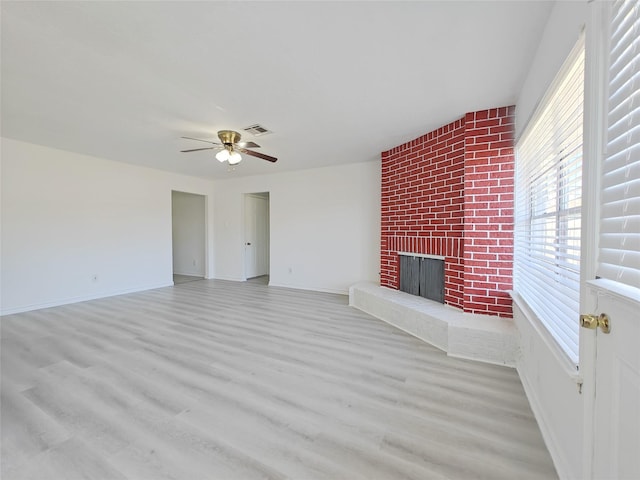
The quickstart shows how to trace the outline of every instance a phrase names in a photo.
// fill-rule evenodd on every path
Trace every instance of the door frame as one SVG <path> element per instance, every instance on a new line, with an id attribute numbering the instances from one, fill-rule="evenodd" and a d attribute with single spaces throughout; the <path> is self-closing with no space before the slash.
<path id="1" fill-rule="evenodd" d="M 246 215 L 247 199 L 250 197 L 255 197 L 263 199 L 266 199 L 268 216 L 267 229 L 265 237 L 268 244 L 267 247 L 267 275 L 270 274 L 271 240 L 271 201 L 271 195 L 270 191 L 266 190 L 265 191 L 253 192 L 248 192 L 243 194 L 242 209 L 242 214 L 243 220 L 242 227 L 243 231 L 242 252 L 243 266 L 242 277 L 244 281 L 248 280 L 247 273 L 247 261 L 248 261 L 246 248 L 247 238 Z"/>
<path id="2" fill-rule="evenodd" d="M 171 257 L 170 255 L 171 272 L 173 277 L 174 270 L 173 266 L 174 258 L 173 227 L 173 193 L 175 192 L 203 197 L 204 205 L 204 216 L 203 220 L 204 232 L 204 278 L 209 280 L 211 271 L 210 268 L 210 257 L 211 259 L 210 244 L 209 219 L 210 209 L 209 201 L 210 201 L 209 195 L 203 193 L 171 188 L 169 192 L 169 199 L 170 207 L 169 212 L 171 229 L 170 230 Z"/>
<path id="3" fill-rule="evenodd" d="M 600 196 L 602 161 L 604 146 L 604 133 L 606 129 L 606 93 L 604 87 L 607 83 L 608 70 L 607 66 L 607 31 L 606 22 L 609 11 L 605 2 L 589 2 L 585 36 L 585 61 L 583 159 L 581 258 L 580 301 L 580 313 L 595 312 L 597 301 L 592 294 L 587 282 L 596 278 L 600 208 Z M 582 380 L 581 391 L 583 399 L 583 421 L 582 472 L 583 478 L 590 479 L 593 475 L 593 460 L 595 452 L 595 434 L 596 358 L 597 348 L 595 331 L 583 328 L 579 328 L 579 372 Z M 583 193 L 590 192 L 589 196 Z"/>

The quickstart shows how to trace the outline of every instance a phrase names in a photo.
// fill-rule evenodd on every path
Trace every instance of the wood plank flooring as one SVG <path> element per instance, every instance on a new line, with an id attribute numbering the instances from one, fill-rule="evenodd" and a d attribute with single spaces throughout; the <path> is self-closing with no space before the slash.
<path id="1" fill-rule="evenodd" d="M 203 280 L 203 277 L 199 276 L 187 275 L 177 274 L 173 274 L 173 279 L 174 285 L 176 285 L 193 281 L 198 281 Z"/>
<path id="2" fill-rule="evenodd" d="M 1 472 L 3 480 L 32 479 L 488 479 L 557 478 L 515 370 L 451 358 L 436 349 L 349 306 L 345 296 L 268 287 L 259 281 L 241 283 L 203 280 L 150 291 L 2 317 L 0 321 L 1 349 Z"/>

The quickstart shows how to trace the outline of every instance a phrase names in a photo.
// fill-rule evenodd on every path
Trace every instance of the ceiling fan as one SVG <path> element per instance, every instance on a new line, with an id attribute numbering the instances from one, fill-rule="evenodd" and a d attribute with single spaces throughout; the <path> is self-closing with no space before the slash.
<path id="1" fill-rule="evenodd" d="M 270 162 L 276 162 L 277 158 L 258 152 L 248 149 L 251 148 L 260 148 L 260 145 L 253 142 L 240 142 L 241 136 L 238 132 L 227 130 L 222 130 L 217 132 L 221 143 L 189 137 L 180 137 L 185 139 L 194 140 L 208 143 L 215 146 L 209 147 L 184 150 L 180 151 L 184 153 L 207 150 L 221 150 L 216 155 L 216 159 L 222 162 L 228 161 L 229 165 L 234 165 L 240 162 L 242 158 L 239 152 L 252 156 L 266 160 Z"/>

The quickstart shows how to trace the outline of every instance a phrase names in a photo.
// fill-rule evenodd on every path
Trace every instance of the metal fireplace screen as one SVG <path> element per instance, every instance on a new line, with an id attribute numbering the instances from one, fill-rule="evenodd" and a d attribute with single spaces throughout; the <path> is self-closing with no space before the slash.
<path id="1" fill-rule="evenodd" d="M 400 255 L 400 290 L 404 292 L 419 296 L 442 303 L 444 303 L 444 260 L 439 259 Z"/>

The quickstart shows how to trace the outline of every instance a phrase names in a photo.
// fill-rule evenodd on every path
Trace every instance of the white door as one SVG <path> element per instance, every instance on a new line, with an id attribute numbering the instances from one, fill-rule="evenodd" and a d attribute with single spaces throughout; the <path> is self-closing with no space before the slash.
<path id="1" fill-rule="evenodd" d="M 245 278 L 252 278 L 257 276 L 256 253 L 257 210 L 257 205 L 256 198 L 250 195 L 246 195 L 245 198 Z"/>
<path id="2" fill-rule="evenodd" d="M 592 470 L 594 479 L 630 480 L 640 479 L 640 299 L 635 299 L 625 295 L 619 295 L 605 288 L 606 281 L 593 281 L 587 286 L 594 313 L 605 313 L 609 318 L 611 331 L 608 335 L 598 328 L 595 334 L 595 396 L 593 404 L 593 435 Z"/>
<path id="3" fill-rule="evenodd" d="M 598 246 L 596 222 L 600 225 L 601 244 L 607 245 L 599 252 L 594 251 L 588 256 L 601 258 L 607 277 L 616 278 L 612 268 L 622 271 L 637 269 L 637 226 L 640 186 L 637 182 L 638 162 L 637 134 L 640 128 L 637 90 L 640 77 L 640 41 L 636 33 L 640 27 L 640 6 L 637 2 L 590 2 L 592 51 L 591 69 L 586 77 L 591 85 L 586 99 L 591 116 L 590 150 L 595 154 L 590 174 L 600 177 L 602 184 L 591 184 L 597 192 L 600 214 L 607 220 L 599 222 L 595 209 L 582 217 L 592 244 Z M 585 351 L 581 348 L 581 370 L 583 366 L 583 353 L 587 352 L 583 374 L 588 396 L 585 400 L 585 467 L 589 472 L 586 478 L 625 480 L 640 479 L 640 295 L 637 289 L 610 280 L 601 279 L 585 282 L 584 313 L 607 314 L 610 324 L 610 334 L 600 328 L 582 333 L 580 340 L 585 340 Z M 608 89 L 598 87 L 598 81 L 609 85 Z M 606 151 L 601 160 L 599 153 Z M 595 270 L 588 275 L 595 277 Z"/>
<path id="4" fill-rule="evenodd" d="M 269 201 L 267 196 L 262 194 L 246 194 L 245 199 L 245 278 L 252 278 L 258 276 L 269 274 Z"/>
<path id="5" fill-rule="evenodd" d="M 258 200 L 256 208 L 256 265 L 257 275 L 267 275 L 269 272 L 269 223 L 269 200 L 268 196 L 260 196 Z"/>

